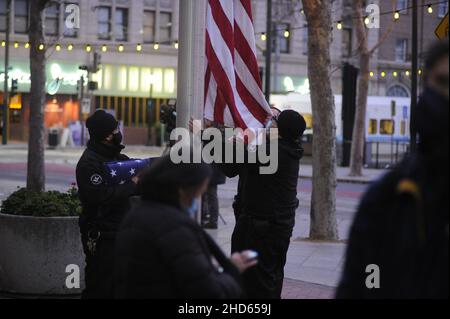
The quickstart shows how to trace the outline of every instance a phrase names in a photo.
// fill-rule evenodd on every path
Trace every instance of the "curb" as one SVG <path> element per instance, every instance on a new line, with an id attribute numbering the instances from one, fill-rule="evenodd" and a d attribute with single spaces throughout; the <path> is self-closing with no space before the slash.
<path id="1" fill-rule="evenodd" d="M 349 178 L 337 178 L 337 182 L 344 183 L 352 184 L 369 185 L 375 182 L 376 180 L 377 179 L 371 180 L 356 180 Z M 300 175 L 299 174 L 299 178 L 308 179 L 308 180 L 312 180 L 312 176 Z"/>

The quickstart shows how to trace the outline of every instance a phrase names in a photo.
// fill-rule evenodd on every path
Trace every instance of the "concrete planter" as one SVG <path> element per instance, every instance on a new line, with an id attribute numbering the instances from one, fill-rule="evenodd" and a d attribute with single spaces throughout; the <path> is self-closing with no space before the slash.
<path id="1" fill-rule="evenodd" d="M 71 265 L 78 265 L 80 273 L 80 285 L 84 283 L 83 275 L 85 264 L 79 230 L 77 217 L 46 218 L 37 217 L 15 216 L 0 214 L 0 292 L 16 294 L 51 296 L 79 295 L 84 287 L 70 289 L 66 287 L 66 279 L 72 273 L 66 273 L 66 266 Z"/>

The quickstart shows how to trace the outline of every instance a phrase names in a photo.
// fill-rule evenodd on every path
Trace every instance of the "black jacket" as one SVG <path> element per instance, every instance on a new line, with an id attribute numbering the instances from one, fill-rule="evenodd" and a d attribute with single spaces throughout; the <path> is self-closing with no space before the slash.
<path id="1" fill-rule="evenodd" d="M 374 185 L 364 197 L 357 213 L 351 232 L 343 276 L 337 294 L 337 298 L 396 298 L 448 298 L 449 286 L 449 207 L 448 161 L 444 166 L 420 154 L 416 154 L 407 159 L 396 169 Z M 380 271 L 380 289 L 367 289 L 366 280 L 370 274 L 366 272 L 366 266 L 376 264 Z"/>
<path id="2" fill-rule="evenodd" d="M 242 297 L 242 293 L 238 271 L 223 254 L 220 249 L 201 227 L 184 212 L 177 208 L 163 204 L 136 199 L 135 203 L 123 223 L 118 234 L 116 243 L 115 286 L 115 296 L 120 299 L 172 299 L 237 298 Z M 224 272 L 219 272 L 212 262 L 212 256 L 223 266 Z"/>
<path id="3" fill-rule="evenodd" d="M 292 219 L 298 206 L 297 191 L 300 163 L 303 153 L 301 145 L 295 142 L 280 139 L 278 151 L 278 168 L 275 174 L 269 174 L 265 175 L 260 173 L 261 164 L 225 164 L 220 166 L 227 177 L 232 177 L 239 176 L 240 180 L 236 202 L 239 211 L 251 215 L 272 218 L 270 219 L 285 218 Z"/>
<path id="4" fill-rule="evenodd" d="M 82 204 L 82 215 L 80 218 L 80 226 L 83 231 L 91 227 L 96 227 L 100 230 L 107 231 L 116 231 L 129 207 L 129 198 L 136 193 L 136 185 L 132 182 L 122 185 L 107 185 L 106 180 L 107 173 L 103 163 L 113 161 L 126 160 L 130 159 L 125 155 L 119 153 L 124 147 L 116 147 L 90 141 L 87 148 L 78 163 L 76 170 L 76 177 L 79 190 L 79 197 Z"/>

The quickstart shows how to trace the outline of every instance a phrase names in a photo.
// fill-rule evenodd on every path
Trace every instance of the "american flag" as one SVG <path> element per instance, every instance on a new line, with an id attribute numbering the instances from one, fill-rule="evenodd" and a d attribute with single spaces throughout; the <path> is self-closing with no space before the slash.
<path id="1" fill-rule="evenodd" d="M 271 116 L 271 111 L 262 91 L 262 87 L 256 54 L 255 34 L 252 17 L 251 0 L 208 0 L 206 23 L 206 54 L 205 89 L 205 118 L 228 127 L 237 127 L 242 129 L 263 127 Z"/>
<path id="2" fill-rule="evenodd" d="M 107 175 L 106 182 L 110 185 L 122 185 L 130 182 L 132 178 L 140 173 L 144 169 L 150 165 L 152 159 L 143 159 L 145 160 L 137 159 L 132 160 L 112 162 L 105 163 L 105 167 Z"/>

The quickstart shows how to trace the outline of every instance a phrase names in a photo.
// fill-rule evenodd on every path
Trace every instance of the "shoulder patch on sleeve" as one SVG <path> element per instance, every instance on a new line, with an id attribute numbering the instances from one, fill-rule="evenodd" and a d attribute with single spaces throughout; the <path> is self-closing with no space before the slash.
<path id="1" fill-rule="evenodd" d="M 103 182 L 103 181 L 102 177 L 98 174 L 95 174 L 91 176 L 90 181 L 92 185 L 97 186 L 102 184 Z"/>

